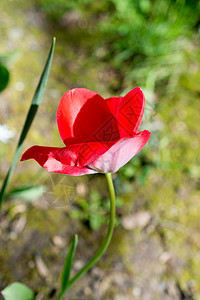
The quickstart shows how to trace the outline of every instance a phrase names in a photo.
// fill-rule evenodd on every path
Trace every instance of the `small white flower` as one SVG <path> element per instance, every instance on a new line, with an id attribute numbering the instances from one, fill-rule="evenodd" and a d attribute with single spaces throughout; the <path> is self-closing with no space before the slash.
<path id="1" fill-rule="evenodd" d="M 15 134 L 14 131 L 8 129 L 8 126 L 5 124 L 1 125 L 0 123 L 0 142 L 7 143 L 8 143 L 9 139 L 13 138 Z"/>
<path id="2" fill-rule="evenodd" d="M 21 91 L 25 90 L 24 89 L 24 83 L 19 81 L 20 82 L 16 82 L 15 85 L 15 89 L 20 92 Z"/>

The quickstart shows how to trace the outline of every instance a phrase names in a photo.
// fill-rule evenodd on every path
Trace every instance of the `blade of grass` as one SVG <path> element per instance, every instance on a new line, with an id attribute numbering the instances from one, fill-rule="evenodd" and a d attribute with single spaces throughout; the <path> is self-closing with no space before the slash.
<path id="1" fill-rule="evenodd" d="M 0 192 L 0 210 L 5 196 L 5 191 L 8 184 L 10 178 L 16 165 L 21 149 L 23 143 L 30 128 L 34 118 L 37 112 L 37 110 L 42 100 L 44 94 L 48 79 L 54 52 L 55 43 L 56 39 L 54 37 L 53 40 L 49 54 L 42 74 L 40 78 L 39 82 L 32 100 L 31 105 L 24 124 L 19 140 L 14 156 L 12 163 L 5 179 L 3 183 L 2 188 Z"/>
<path id="2" fill-rule="evenodd" d="M 72 265 L 73 260 L 75 251 L 78 243 L 78 237 L 79 236 L 75 235 L 73 240 L 71 244 L 70 245 L 69 251 L 67 255 L 63 269 L 61 280 L 61 290 L 57 298 L 57 300 L 61 299 L 65 292 L 70 278 L 70 276 Z"/>

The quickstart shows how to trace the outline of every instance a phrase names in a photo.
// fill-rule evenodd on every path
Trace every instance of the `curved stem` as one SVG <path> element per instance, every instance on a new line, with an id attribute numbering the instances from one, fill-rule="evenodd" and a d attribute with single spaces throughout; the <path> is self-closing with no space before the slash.
<path id="1" fill-rule="evenodd" d="M 112 177 L 110 173 L 106 174 L 105 174 L 107 181 L 110 194 L 110 209 L 109 226 L 107 234 L 103 244 L 101 247 L 91 260 L 74 276 L 69 282 L 66 290 L 78 279 L 90 269 L 100 258 L 107 248 L 109 244 L 113 233 L 115 218 L 115 193 L 113 184 L 112 179 Z"/>

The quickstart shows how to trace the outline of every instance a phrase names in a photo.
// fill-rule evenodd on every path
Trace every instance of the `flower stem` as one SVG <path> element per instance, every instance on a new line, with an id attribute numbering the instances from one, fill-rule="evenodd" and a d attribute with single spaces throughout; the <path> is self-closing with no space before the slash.
<path id="1" fill-rule="evenodd" d="M 100 258 L 106 250 L 111 240 L 113 232 L 115 220 L 115 193 L 113 184 L 112 177 L 110 173 L 106 174 L 105 174 L 107 181 L 110 194 L 110 209 L 109 226 L 107 234 L 103 244 L 101 247 L 91 260 L 74 276 L 68 283 L 67 287 L 65 291 L 72 285 L 73 285 L 76 280 L 78 279 L 90 269 Z"/>

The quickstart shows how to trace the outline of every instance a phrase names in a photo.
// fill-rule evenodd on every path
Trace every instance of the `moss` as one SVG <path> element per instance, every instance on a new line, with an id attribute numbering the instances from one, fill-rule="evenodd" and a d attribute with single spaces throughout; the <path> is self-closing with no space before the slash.
<path id="1" fill-rule="evenodd" d="M 118 220 L 122 214 L 129 214 L 141 209 L 151 211 L 155 220 L 162 228 L 162 238 L 164 242 L 164 250 L 169 251 L 181 261 L 180 270 L 172 269 L 165 272 L 163 276 L 166 280 L 176 277 L 185 291 L 188 289 L 188 282 L 193 279 L 196 285 L 195 293 L 200 294 L 199 269 L 199 251 L 200 247 L 198 239 L 200 227 L 199 214 L 200 204 L 199 177 L 199 81 L 200 73 L 198 65 L 199 59 L 199 48 L 196 35 L 192 35 L 190 41 L 187 36 L 175 40 L 176 51 L 162 56 L 151 56 L 152 49 L 158 51 L 157 47 L 148 47 L 145 38 L 142 34 L 140 47 L 151 54 L 133 53 L 134 39 L 132 44 L 126 43 L 123 38 L 117 39 L 114 32 L 119 30 L 120 37 L 129 32 L 124 24 L 119 24 L 124 14 L 113 22 L 110 14 L 116 13 L 115 5 L 97 1 L 87 4 L 91 9 L 81 8 L 80 19 L 81 25 L 66 26 L 40 15 L 39 7 L 35 5 L 35 1 L 16 0 L 9 3 L 2 2 L 6 24 L 15 24 L 1 27 L 2 50 L 8 51 L 8 42 L 21 52 L 21 56 L 15 65 L 11 66 L 11 82 L 2 95 L 6 113 L 2 113 L 1 122 L 8 123 L 10 128 L 18 128 L 16 137 L 0 148 L 0 157 L 3 173 L 8 169 L 27 111 L 51 42 L 52 36 L 57 36 L 56 49 L 50 77 L 44 99 L 28 137 L 24 145 L 23 150 L 34 144 L 62 146 L 57 128 L 55 114 L 60 97 L 67 89 L 82 86 L 95 90 L 106 97 L 114 94 L 114 90 L 121 91 L 125 88 L 129 89 L 139 83 L 144 87 L 152 89 L 153 103 L 147 93 L 147 100 L 154 115 L 145 117 L 144 128 L 148 129 L 152 119 L 161 122 L 162 128 L 153 131 L 150 142 L 143 151 L 143 155 L 137 155 L 127 166 L 120 170 L 115 179 L 116 190 L 122 202 L 118 207 Z M 55 274 L 59 273 L 62 263 L 53 253 L 51 239 L 54 235 L 63 233 L 67 241 L 74 230 L 68 214 L 79 219 L 80 232 L 86 240 L 81 242 L 80 253 L 83 248 L 89 257 L 93 249 L 88 250 L 88 244 L 97 246 L 93 241 L 104 234 L 100 230 L 95 232 L 93 239 L 81 221 L 91 221 L 93 228 L 98 228 L 106 218 L 108 195 L 104 177 L 100 175 L 77 178 L 72 182 L 68 181 L 70 186 L 75 187 L 81 182 L 88 186 L 88 191 L 85 196 L 77 195 L 71 205 L 61 210 L 52 208 L 42 209 L 28 204 L 27 215 L 26 235 L 32 237 L 35 231 L 40 243 L 45 240 L 40 249 L 43 255 L 47 258 L 50 268 L 58 264 L 58 271 L 55 266 Z M 125 267 L 130 273 L 134 273 L 134 265 L 129 264 L 128 256 L 140 241 L 148 237 L 154 239 L 157 233 L 155 228 L 152 235 L 137 228 L 129 233 L 119 227 L 115 231 L 112 243 L 99 266 L 106 270 L 115 262 L 121 259 Z M 46 184 L 50 191 L 49 175 L 42 171 L 34 161 L 18 163 L 10 185 L 10 189 L 25 184 Z M 9 248 L 0 250 L 0 259 L 3 263 L 4 283 L 14 280 L 9 264 L 9 257 L 13 257 L 16 248 L 31 247 L 25 243 L 26 237 L 20 237 L 18 241 L 9 244 Z M 26 258 L 20 257 L 18 264 L 22 263 L 22 277 L 27 283 L 32 282 L 35 289 L 42 289 L 47 293 L 44 282 L 39 282 L 37 271 L 25 268 L 32 256 L 37 244 L 33 248 L 24 250 Z M 22 82 L 25 86 L 21 92 L 16 89 L 16 82 Z M 148 39 L 148 45 L 158 41 L 151 35 Z M 6 212 L 12 204 L 7 203 L 4 209 Z M 106 22 L 99 27 L 97 25 L 105 19 Z M 103 35 L 104 29 L 108 32 L 108 36 Z M 64 261 L 64 250 L 61 255 Z M 1 171 L 1 181 L 4 176 Z M 100 215 L 100 220 L 95 217 Z M 126 48 L 126 52 L 120 50 Z"/>
<path id="2" fill-rule="evenodd" d="M 39 232 L 48 234 L 50 236 L 58 234 L 59 230 L 63 227 L 62 226 L 68 227 L 68 221 L 63 213 L 63 210 L 62 212 L 58 209 L 51 208 L 43 210 L 38 210 L 38 208 L 34 207 L 30 207 L 27 213 L 27 221 L 28 219 L 27 225 L 27 229 L 30 230 L 36 230 Z"/>

